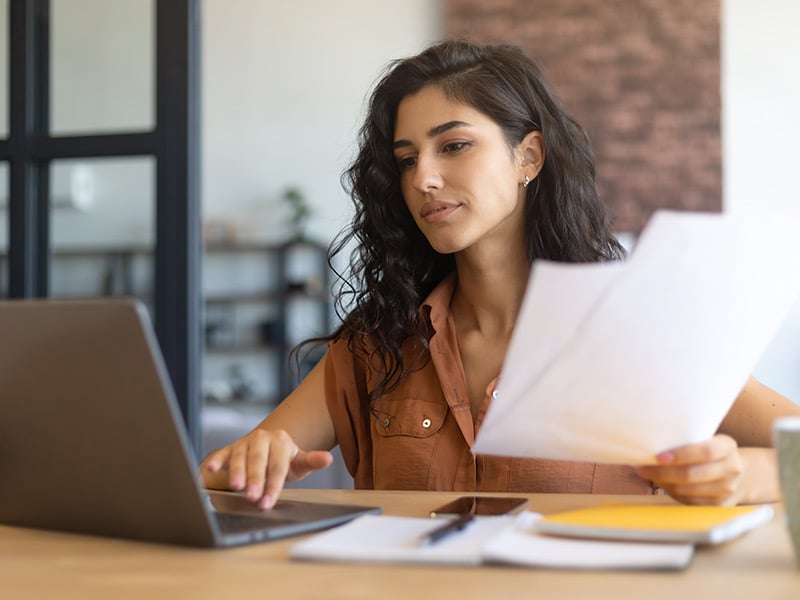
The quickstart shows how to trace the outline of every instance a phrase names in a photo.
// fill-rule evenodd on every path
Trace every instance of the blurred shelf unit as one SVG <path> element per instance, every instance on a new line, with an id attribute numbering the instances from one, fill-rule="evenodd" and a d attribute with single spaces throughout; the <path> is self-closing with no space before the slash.
<path id="1" fill-rule="evenodd" d="M 217 403 L 240 401 L 274 406 L 288 394 L 321 357 L 324 346 L 305 356 L 299 365 L 290 364 L 291 349 L 306 338 L 329 334 L 332 326 L 330 293 L 331 277 L 326 247 L 312 242 L 297 241 L 276 245 L 252 244 L 207 244 L 203 264 L 205 315 L 204 393 L 208 402 Z"/>
<path id="2" fill-rule="evenodd" d="M 324 346 L 305 356 L 299 365 L 289 364 L 291 348 L 305 339 L 330 333 L 333 321 L 330 297 L 331 275 L 325 246 L 307 240 L 278 244 L 256 243 L 206 243 L 202 263 L 203 315 L 202 331 L 204 342 L 202 387 L 205 400 L 213 404 L 243 404 L 270 408 L 284 398 L 321 357 Z M 128 246 L 56 249 L 51 258 L 51 296 L 61 298 L 105 296 L 136 296 L 150 306 L 153 286 L 152 248 Z M 7 255 L 0 252 L 0 297 L 6 297 L 8 262 Z"/>
<path id="3" fill-rule="evenodd" d="M 143 246 L 121 246 L 117 247 L 74 247 L 55 249 L 50 256 L 50 296 L 60 298 L 81 298 L 103 296 L 118 296 L 122 295 L 135 296 L 148 303 L 151 296 L 153 271 L 150 261 L 154 250 Z M 0 251 L 0 297 L 8 297 L 8 254 Z"/>

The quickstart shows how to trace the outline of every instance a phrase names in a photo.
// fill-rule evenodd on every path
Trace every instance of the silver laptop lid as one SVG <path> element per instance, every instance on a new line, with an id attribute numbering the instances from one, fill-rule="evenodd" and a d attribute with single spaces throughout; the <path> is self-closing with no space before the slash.
<path id="1" fill-rule="evenodd" d="M 196 467 L 152 327 L 142 304 L 132 299 L 100 299 L 92 300 L 0 301 L 0 518 L 1 523 L 172 543 L 207 546 L 215 545 L 216 527 L 206 513 L 195 473 Z"/>

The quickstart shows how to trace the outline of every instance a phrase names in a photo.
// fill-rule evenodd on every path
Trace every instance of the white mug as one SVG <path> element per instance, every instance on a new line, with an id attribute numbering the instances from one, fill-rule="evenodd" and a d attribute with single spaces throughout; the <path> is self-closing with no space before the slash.
<path id="1" fill-rule="evenodd" d="M 787 524 L 797 559 L 800 560 L 800 417 L 786 417 L 777 419 L 773 424 L 774 444 L 776 449 Z"/>

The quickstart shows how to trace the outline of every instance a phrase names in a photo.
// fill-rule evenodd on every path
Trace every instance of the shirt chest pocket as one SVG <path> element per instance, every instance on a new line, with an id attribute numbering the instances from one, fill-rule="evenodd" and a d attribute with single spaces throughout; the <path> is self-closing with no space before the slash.
<path id="1" fill-rule="evenodd" d="M 401 399 L 384 399 L 375 403 L 373 407 L 372 429 L 373 445 L 373 468 L 375 487 L 379 489 L 428 489 L 429 476 L 439 441 L 439 433 L 442 429 L 448 412 L 448 407 L 445 403 L 406 397 Z"/>
<path id="2" fill-rule="evenodd" d="M 445 404 L 411 398 L 399 400 L 383 400 L 376 403 L 373 410 L 374 420 L 374 431 L 380 436 L 386 437 L 401 436 L 408 436 L 416 438 L 426 438 L 436 433 L 442 428 L 448 408 Z"/>

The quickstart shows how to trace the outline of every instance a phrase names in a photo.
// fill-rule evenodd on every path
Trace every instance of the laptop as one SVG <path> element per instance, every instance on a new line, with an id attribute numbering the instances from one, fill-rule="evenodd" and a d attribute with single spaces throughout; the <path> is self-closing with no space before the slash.
<path id="1" fill-rule="evenodd" d="M 275 539 L 331 527 L 364 514 L 381 512 L 375 507 L 280 500 L 272 510 L 260 511 L 239 494 L 207 491 L 200 486 L 194 457 L 146 308 L 136 299 L 107 298 L 86 300 L 0 300 L 0 523 L 11 525 L 194 546 L 222 547 Z"/>

